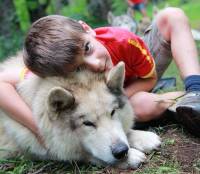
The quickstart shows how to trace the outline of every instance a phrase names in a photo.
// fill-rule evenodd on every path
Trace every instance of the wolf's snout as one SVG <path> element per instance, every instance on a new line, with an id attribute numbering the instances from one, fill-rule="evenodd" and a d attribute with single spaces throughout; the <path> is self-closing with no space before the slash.
<path id="1" fill-rule="evenodd" d="M 127 156 L 128 152 L 129 149 L 127 145 L 121 142 L 117 143 L 113 145 L 112 146 L 111 148 L 113 156 L 117 159 L 119 160 L 125 158 Z"/>

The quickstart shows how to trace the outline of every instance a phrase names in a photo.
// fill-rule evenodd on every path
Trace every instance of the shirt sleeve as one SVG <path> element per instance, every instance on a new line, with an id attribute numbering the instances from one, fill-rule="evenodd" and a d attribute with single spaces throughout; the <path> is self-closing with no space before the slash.
<path id="1" fill-rule="evenodd" d="M 27 78 L 31 75 L 32 75 L 32 73 L 27 67 L 23 67 L 20 72 L 19 77 L 20 77 L 20 81 L 21 81 Z"/>
<path id="2" fill-rule="evenodd" d="M 130 67 L 136 75 L 137 77 L 144 78 L 148 78 L 153 76 L 155 69 L 155 63 L 153 58 L 150 52 L 147 47 L 143 41 L 143 40 L 138 37 L 133 37 L 135 38 L 129 38 L 128 41 L 128 49 L 130 49 L 129 56 Z"/>

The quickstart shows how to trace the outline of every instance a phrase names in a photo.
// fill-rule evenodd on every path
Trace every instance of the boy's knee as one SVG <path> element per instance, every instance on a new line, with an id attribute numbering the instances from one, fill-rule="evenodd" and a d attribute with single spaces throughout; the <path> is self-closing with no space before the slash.
<path id="1" fill-rule="evenodd" d="M 153 113 L 152 112 L 152 99 L 153 99 L 151 95 L 152 94 L 150 94 L 146 92 L 138 92 L 138 93 L 131 97 L 130 101 L 131 101 L 132 106 L 134 110 L 135 115 L 137 116 L 137 120 L 143 121 L 147 121 L 151 119 L 152 118 L 150 118 Z"/>
<path id="2" fill-rule="evenodd" d="M 160 17 L 158 14 L 158 18 L 160 18 L 160 20 L 165 22 L 165 23 L 169 25 L 173 25 L 173 26 L 179 23 L 188 23 L 188 19 L 183 10 L 179 8 L 171 7 L 167 7 L 169 8 L 166 8 L 160 12 Z"/>
<path id="3" fill-rule="evenodd" d="M 157 26 L 160 32 L 163 36 L 165 40 L 170 41 L 171 37 L 171 33 L 176 30 L 182 28 L 184 28 L 184 26 L 189 26 L 189 23 L 187 18 L 183 11 L 181 9 L 173 7 L 169 7 L 161 11 L 158 15 L 156 19 Z"/>
<path id="4" fill-rule="evenodd" d="M 158 102 L 164 99 L 163 98 L 161 95 L 152 93 L 144 92 L 139 92 L 130 98 L 130 101 L 134 110 L 134 112 L 137 118 L 137 121 L 139 121 L 143 122 L 152 120 L 157 118 L 169 107 L 169 103 L 165 102 Z"/>

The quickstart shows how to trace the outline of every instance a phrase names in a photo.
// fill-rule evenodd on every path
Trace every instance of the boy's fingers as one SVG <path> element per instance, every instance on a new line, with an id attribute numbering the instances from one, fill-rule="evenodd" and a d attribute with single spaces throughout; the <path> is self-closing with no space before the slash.
<path id="1" fill-rule="evenodd" d="M 47 149 L 44 139 L 40 133 L 38 133 L 35 135 L 37 139 L 40 144 L 41 145 L 46 149 Z"/>

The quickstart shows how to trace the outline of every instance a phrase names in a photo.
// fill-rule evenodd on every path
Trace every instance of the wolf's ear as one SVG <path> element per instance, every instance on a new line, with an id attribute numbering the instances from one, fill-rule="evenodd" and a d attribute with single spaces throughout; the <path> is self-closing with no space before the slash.
<path id="1" fill-rule="evenodd" d="M 112 12 L 110 10 L 107 15 L 107 20 L 109 24 L 112 24 L 112 22 L 114 18 L 114 16 Z"/>
<path id="2" fill-rule="evenodd" d="M 121 93 L 123 91 L 123 87 L 125 75 L 125 66 L 124 62 L 119 62 L 116 66 L 111 69 L 107 77 L 107 83 L 106 81 L 107 86 L 112 92 L 117 93 Z"/>
<path id="3" fill-rule="evenodd" d="M 47 105 L 48 103 L 49 116 L 51 120 L 56 120 L 61 112 L 72 107 L 74 105 L 75 101 L 75 99 L 73 95 L 67 90 L 61 87 L 56 87 L 52 89 L 51 89 L 48 96 Z"/>
<path id="4" fill-rule="evenodd" d="M 131 17 L 131 18 L 135 17 L 132 15 L 134 15 L 133 11 L 129 6 L 127 9 L 127 15 Z"/>

